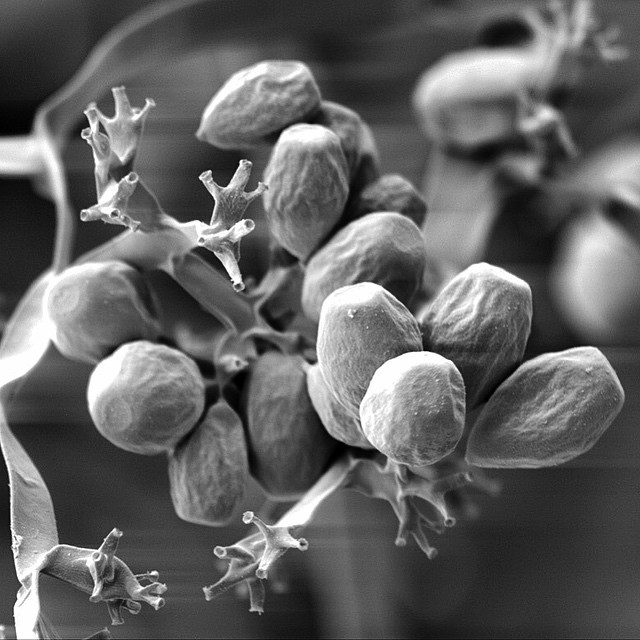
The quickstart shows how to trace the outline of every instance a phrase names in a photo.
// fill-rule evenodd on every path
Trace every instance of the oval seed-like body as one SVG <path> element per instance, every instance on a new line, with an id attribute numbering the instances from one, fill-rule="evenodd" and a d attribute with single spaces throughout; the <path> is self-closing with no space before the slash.
<path id="1" fill-rule="evenodd" d="M 192 430 L 203 413 L 205 401 L 204 383 L 196 363 L 181 351 L 164 345 L 143 341 L 135 341 L 123 345 L 96 366 L 89 379 L 87 394 L 89 412 L 98 431 L 113 444 L 125 450 L 139 454 L 152 455 L 173 450 L 180 440 Z"/>
<path id="2" fill-rule="evenodd" d="M 48 322 L 51 339 L 61 354 L 70 359 L 94 365 L 122 344 L 136 340 L 156 340 L 160 333 L 158 305 L 142 273 L 133 267 L 121 261 L 105 261 L 70 266 L 53 278 L 46 291 L 43 301 L 45 316 Z"/>
<path id="3" fill-rule="evenodd" d="M 431 352 L 422 351 L 406 353 L 386 361 L 375 372 L 360 406 L 360 415 L 363 432 L 369 441 L 380 451 L 393 461 L 413 466 L 431 465 L 452 452 L 462 435 L 465 421 L 465 389 L 461 374 L 450 360 Z"/>
<path id="4" fill-rule="evenodd" d="M 352 222 L 333 235 L 309 260 L 305 267 L 301 298 L 302 309 L 307 317 L 318 322 L 322 303 L 329 294 L 340 287 L 361 282 L 374 282 L 384 287 L 405 305 L 409 306 L 422 283 L 426 260 L 423 238 L 420 229 L 408 218 L 396 212 L 379 212 L 368 214 Z"/>
<path id="5" fill-rule="evenodd" d="M 349 172 L 349 182 L 353 187 L 356 179 L 360 183 L 365 184 L 379 175 L 379 155 L 372 132 L 368 126 L 355 111 L 337 103 L 329 101 L 322 101 L 319 109 L 311 123 L 325 126 L 338 136 L 346 159 Z"/>
<path id="6" fill-rule="evenodd" d="M 466 458 L 469 464 L 481 467 L 530 468 L 553 466 L 568 461 L 589 450 L 617 416 L 624 402 L 624 391 L 615 372 L 602 352 L 594 347 L 577 347 L 562 351 L 543 354 L 521 364 L 512 375 L 501 384 L 481 410 L 471 430 L 467 445 Z"/>
<path id="7" fill-rule="evenodd" d="M 267 226 L 275 241 L 300 260 L 305 261 L 317 248 L 342 215 L 349 191 L 349 174 L 347 164 L 338 136 L 327 128 L 320 125 L 310 124 L 298 124 L 287 128 L 283 131 L 274 147 L 264 174 L 264 182 L 269 186 L 263 197 Z"/>
<path id="8" fill-rule="evenodd" d="M 528 284 L 505 270 L 485 263 L 476 263 L 454 276 L 430 303 L 419 317 L 425 350 L 433 351 L 453 361 L 463 376 L 467 394 L 467 409 L 473 408 L 485 400 L 493 391 L 516 367 L 522 360 L 531 329 L 532 311 L 532 295 Z"/>
<path id="9" fill-rule="evenodd" d="M 417 321 L 405 306 L 379 284 L 364 282 L 339 288 L 328 295 L 322 306 L 318 328 L 317 351 L 318 361 L 327 384 L 338 401 L 355 415 L 358 415 L 360 403 L 376 370 L 386 361 L 403 353 L 422 350 L 422 339 Z"/>
<path id="10" fill-rule="evenodd" d="M 325 470 L 339 443 L 326 432 L 309 398 L 303 361 L 299 356 L 286 355 L 276 351 L 267 351 L 252 362 L 247 380 L 243 387 L 242 403 L 248 441 L 250 469 L 252 475 L 259 483 L 269 497 L 275 500 L 294 500 L 307 491 Z"/>
<path id="11" fill-rule="evenodd" d="M 232 75 L 217 92 L 205 108 L 196 137 L 222 149 L 245 149 L 273 143 L 281 131 L 290 125 L 308 120 L 318 110 L 321 100 L 320 92 L 311 71 L 304 63 L 293 60 L 266 60 L 243 69 Z"/>
<path id="12" fill-rule="evenodd" d="M 225 401 L 219 400 L 207 410 L 204 418 L 169 456 L 168 469 L 171 497 L 176 514 L 185 521 L 210 526 L 221 526 L 229 523 L 233 518 L 244 496 L 248 473 L 247 448 L 241 419 Z"/>
<path id="13" fill-rule="evenodd" d="M 348 445 L 365 449 L 375 448 L 368 442 L 362 431 L 359 416 L 355 416 L 339 403 L 330 390 L 325 381 L 319 365 L 316 363 L 308 368 L 306 374 L 307 389 L 313 406 L 326 430 L 335 439 Z"/>
<path id="14" fill-rule="evenodd" d="M 427 214 L 427 207 L 426 202 L 411 182 L 401 175 L 391 173 L 380 176 L 365 187 L 349 205 L 345 215 L 352 219 L 360 218 L 366 214 L 383 211 L 392 211 L 400 213 L 414 222 L 417 226 L 421 228 Z"/>

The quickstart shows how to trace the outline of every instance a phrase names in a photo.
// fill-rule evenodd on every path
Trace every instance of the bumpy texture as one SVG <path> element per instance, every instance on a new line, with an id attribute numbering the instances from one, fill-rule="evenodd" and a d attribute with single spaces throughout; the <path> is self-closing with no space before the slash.
<path id="1" fill-rule="evenodd" d="M 368 440 L 380 451 L 393 461 L 414 466 L 431 465 L 453 451 L 462 434 L 465 421 L 465 390 L 462 376 L 451 361 L 435 353 L 423 351 L 406 353 L 386 361 L 375 372 L 360 406 L 360 413 L 362 428 Z"/>
<path id="2" fill-rule="evenodd" d="M 399 174 L 389 173 L 380 176 L 365 187 L 350 204 L 346 215 L 353 219 L 361 217 L 369 213 L 384 211 L 392 211 L 400 213 L 412 220 L 417 226 L 421 228 L 427 214 L 427 207 L 426 202 L 411 182 Z"/>
<path id="3" fill-rule="evenodd" d="M 203 420 L 178 446 L 173 453 L 169 455 L 168 472 L 170 483 L 170 493 L 176 514 L 183 520 L 197 524 L 220 526 L 227 524 L 233 517 L 244 496 L 248 473 L 247 449 L 241 419 L 225 401 L 219 401 L 208 409 Z"/>
<path id="4" fill-rule="evenodd" d="M 419 317 L 425 350 L 433 351 L 453 361 L 463 376 L 467 393 L 467 408 L 471 408 L 486 400 L 491 393 L 521 362 L 531 330 L 532 310 L 532 299 L 530 287 L 526 282 L 500 268 L 484 263 L 478 263 L 469 267 L 455 276 L 439 293 Z"/>
<path id="5" fill-rule="evenodd" d="M 248 378 L 243 387 L 242 403 L 249 448 L 250 471 L 269 497 L 276 500 L 294 500 L 312 486 L 326 468 L 338 444 L 325 430 L 311 402 L 307 389 L 303 360 L 299 356 L 285 355 L 276 351 L 267 351 L 252 363 Z"/>
<path id="6" fill-rule="evenodd" d="M 69 359 L 91 364 L 95 364 L 125 342 L 142 339 L 154 341 L 160 334 L 157 303 L 142 273 L 121 261 L 107 261 L 84 264 L 68 267 L 51 281 L 43 301 L 45 316 L 48 320 L 51 339 L 61 353 Z"/>
<path id="7" fill-rule="evenodd" d="M 469 464 L 482 467 L 527 468 L 554 466 L 575 458 L 589 450 L 609 426 L 621 410 L 624 400 L 624 391 L 615 372 L 602 352 L 594 347 L 577 347 L 562 351 L 543 354 L 525 362 L 501 384 L 480 412 L 473 426 L 468 440 L 466 458 Z"/>
<path id="8" fill-rule="evenodd" d="M 320 91 L 310 70 L 304 63 L 293 60 L 267 60 L 245 68 L 232 75 L 213 97 L 205 109 L 196 136 L 200 139 L 220 148 L 231 149 L 251 148 L 274 142 L 281 131 L 290 125 L 308 120 L 318 110 L 321 100 Z"/>
<path id="9" fill-rule="evenodd" d="M 426 264 L 426 256 L 422 235 L 419 228 L 405 216 L 394 212 L 380 212 L 369 214 L 352 222 L 340 230 L 317 251 L 306 264 L 301 297 L 302 309 L 307 317 L 319 321 L 321 306 L 328 294 L 340 287 L 361 282 L 374 282 L 384 287 L 408 307 L 421 285 Z"/>
<path id="10" fill-rule="evenodd" d="M 346 159 L 349 172 L 349 181 L 352 185 L 356 179 L 364 184 L 376 178 L 379 173 L 379 155 L 373 134 L 368 126 L 355 111 L 337 103 L 329 101 L 322 101 L 319 110 L 311 122 L 328 128 L 338 136 Z"/>
<path id="11" fill-rule="evenodd" d="M 205 399 L 204 384 L 196 363 L 182 352 L 167 346 L 143 341 L 135 341 L 123 345 L 97 365 L 90 376 L 87 392 L 89 412 L 98 431 L 113 444 L 125 450 L 139 454 L 152 455 L 173 450 L 180 440 L 192 430 L 200 418 L 204 409 Z"/>
<path id="12" fill-rule="evenodd" d="M 376 370 L 387 360 L 407 352 L 422 350 L 422 339 L 417 321 L 405 306 L 390 293 L 378 284 L 367 282 L 342 287 L 329 294 L 323 303 L 318 328 L 317 351 L 318 361 L 327 384 L 339 402 L 355 415 L 358 415 L 360 403 Z"/>
<path id="13" fill-rule="evenodd" d="M 264 181 L 269 187 L 263 198 L 268 229 L 277 243 L 300 260 L 305 261 L 327 235 L 341 217 L 347 199 L 349 187 L 349 174 L 346 160 L 337 135 L 322 125 L 300 124 L 289 127 L 283 131 L 274 147 L 264 174 Z"/>
<path id="14" fill-rule="evenodd" d="M 307 390 L 313 406 L 326 430 L 335 439 L 348 445 L 365 449 L 372 449 L 373 447 L 363 434 L 360 423 L 359 416 L 355 416 L 339 403 L 330 390 L 325 381 L 319 365 L 316 363 L 308 368 L 306 374 Z"/>

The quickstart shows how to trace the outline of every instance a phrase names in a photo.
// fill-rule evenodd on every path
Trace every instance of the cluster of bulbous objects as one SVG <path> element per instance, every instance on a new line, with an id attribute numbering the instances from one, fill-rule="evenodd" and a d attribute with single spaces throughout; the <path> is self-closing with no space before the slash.
<path id="1" fill-rule="evenodd" d="M 482 467 L 539 467 L 560 464 L 588 450 L 612 422 L 623 404 L 624 392 L 612 367 L 598 348 L 580 347 L 524 359 L 533 313 L 529 285 L 504 270 L 484 263 L 474 264 L 431 292 L 426 285 L 429 264 L 420 227 L 427 213 L 425 203 L 411 183 L 401 176 L 381 173 L 375 141 L 369 127 L 349 108 L 323 100 L 310 69 L 299 61 L 270 61 L 258 63 L 233 75 L 206 107 L 197 136 L 220 148 L 249 149 L 270 144 L 271 154 L 262 179 L 268 187 L 263 200 L 270 238 L 303 272 L 297 311 L 315 330 L 315 352 L 278 349 L 277 342 L 257 341 L 245 367 L 218 389 L 212 401 L 197 361 L 162 339 L 157 305 L 144 273 L 121 262 L 85 263 L 68 268 L 54 279 L 44 302 L 53 341 L 64 356 L 95 365 L 87 390 L 90 414 L 98 431 L 114 444 L 135 454 L 167 454 L 172 497 L 177 515 L 188 521 L 215 526 L 228 523 L 237 513 L 250 473 L 273 500 L 294 501 L 312 486 L 344 448 L 364 456 L 381 454 L 394 463 L 415 469 L 434 464 L 454 454 L 467 465 Z"/>

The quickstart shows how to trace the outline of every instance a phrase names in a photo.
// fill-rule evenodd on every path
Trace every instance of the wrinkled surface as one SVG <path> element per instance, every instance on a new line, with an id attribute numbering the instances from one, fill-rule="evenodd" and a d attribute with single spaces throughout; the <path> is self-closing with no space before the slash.
<path id="1" fill-rule="evenodd" d="M 220 526 L 227 524 L 233 517 L 244 496 L 248 473 L 248 463 L 247 450 L 242 423 L 235 411 L 224 401 L 218 401 L 207 410 L 205 417 L 169 457 L 168 468 L 171 498 L 177 515 L 183 520 L 197 524 Z"/>
<path id="2" fill-rule="evenodd" d="M 325 469 L 337 446 L 337 442 L 325 430 L 309 398 L 302 358 L 298 356 L 286 355 L 276 351 L 268 351 L 257 358 L 252 364 L 248 379 L 243 388 L 243 409 L 249 449 L 250 471 L 271 499 L 282 500 L 295 499 L 312 486 Z"/>
<path id="3" fill-rule="evenodd" d="M 362 428 L 368 440 L 380 451 L 393 461 L 414 466 L 433 464 L 453 451 L 462 434 L 465 421 L 465 392 L 463 378 L 452 362 L 435 353 L 423 351 L 402 354 L 383 363 L 375 372 L 360 406 L 360 413 Z"/>
<path id="4" fill-rule="evenodd" d="M 192 430 L 204 410 L 204 383 L 195 362 L 185 354 L 168 346 L 142 341 L 137 341 L 123 345 L 97 365 L 90 376 L 87 392 L 89 412 L 98 431 L 113 444 L 129 452 L 152 455 L 172 450 L 184 436 Z"/>
<path id="5" fill-rule="evenodd" d="M 138 340 L 156 340 L 160 332 L 157 303 L 142 273 L 121 261 L 88 262 L 69 267 L 53 278 L 45 293 L 43 305 L 52 341 L 64 356 L 84 363 L 95 364 L 123 343 Z"/>
<path id="6" fill-rule="evenodd" d="M 347 215 L 353 218 L 358 218 L 369 213 L 384 211 L 391 211 L 400 213 L 412 220 L 417 226 L 421 227 L 427 214 L 427 206 L 425 200 L 411 182 L 402 175 L 394 173 L 388 173 L 380 176 L 365 187 L 351 203 Z"/>
<path id="7" fill-rule="evenodd" d="M 616 373 L 600 350 L 594 347 L 577 347 L 562 351 L 543 354 L 525 362 L 501 384 L 480 412 L 469 436 L 466 457 L 470 464 L 483 467 L 532 468 L 558 465 L 586 452 L 593 446 L 619 413 L 624 401 L 624 392 Z"/>
<path id="8" fill-rule="evenodd" d="M 331 392 L 324 379 L 320 366 L 316 363 L 308 368 L 306 378 L 308 392 L 314 408 L 318 414 L 322 423 L 329 434 L 335 439 L 348 445 L 366 449 L 373 448 L 362 432 L 359 416 L 354 415 L 341 405 Z"/>
<path id="9" fill-rule="evenodd" d="M 308 318 L 318 321 L 322 304 L 329 293 L 343 286 L 363 282 L 374 282 L 384 287 L 408 307 L 422 283 L 426 260 L 423 239 L 419 228 L 405 216 L 392 212 L 379 212 L 369 214 L 352 222 L 340 230 L 315 253 L 306 264 L 301 297 L 303 311 Z"/>
<path id="10" fill-rule="evenodd" d="M 320 91 L 308 66 L 297 60 L 265 60 L 234 73 L 212 98 L 203 113 L 197 137 L 217 147 L 227 149 L 239 149 L 255 147 L 274 142 L 280 132 L 290 125 L 308 120 L 318 109 L 321 101 Z"/>
<path id="11" fill-rule="evenodd" d="M 334 102 L 323 100 L 317 113 L 310 123 L 325 126 L 337 135 L 346 159 L 349 172 L 349 182 L 353 181 L 361 170 L 366 166 L 370 178 L 376 175 L 379 168 L 379 155 L 375 141 L 369 127 L 356 112 L 349 108 Z"/>
<path id="12" fill-rule="evenodd" d="M 327 128 L 320 125 L 298 124 L 284 130 L 273 149 L 263 179 L 268 188 L 263 197 L 267 224 L 272 237 L 291 254 L 303 261 L 315 250 L 341 217 L 348 195 L 349 179 L 347 163 L 338 136 Z"/>
<path id="13" fill-rule="evenodd" d="M 340 403 L 357 416 L 360 403 L 375 372 L 385 361 L 409 351 L 422 351 L 422 342 L 418 323 L 405 306 L 381 286 L 370 282 L 366 282 L 342 287 L 329 294 L 323 304 L 319 321 L 317 347 L 318 361 L 327 384 Z"/>
<path id="14" fill-rule="evenodd" d="M 532 299 L 530 287 L 526 282 L 498 267 L 484 263 L 476 263 L 456 275 L 438 294 L 419 318 L 425 349 L 436 352 L 453 361 L 462 374 L 466 388 L 468 409 L 485 401 L 490 394 L 521 362 L 531 330 L 532 311 Z"/>

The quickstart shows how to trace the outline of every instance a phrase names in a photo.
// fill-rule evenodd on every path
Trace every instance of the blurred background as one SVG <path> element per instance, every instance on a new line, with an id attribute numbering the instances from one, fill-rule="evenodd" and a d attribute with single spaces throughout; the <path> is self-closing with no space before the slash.
<path id="1" fill-rule="evenodd" d="M 530 351 L 555 350 L 578 344 L 599 344 L 614 365 L 628 396 L 623 412 L 591 452 L 557 469 L 491 473 L 504 487 L 497 499 L 472 490 L 479 513 L 431 540 L 440 555 L 430 562 L 413 546 L 395 548 L 395 519 L 388 506 L 346 491 L 329 499 L 305 534 L 311 544 L 306 554 L 290 551 L 280 563 L 290 582 L 287 591 L 268 590 L 265 615 L 249 614 L 247 601 L 231 595 L 206 603 L 200 590 L 221 576 L 211 549 L 217 544 L 230 544 L 246 534 L 245 524 L 215 530 L 184 523 L 172 512 L 164 459 L 136 456 L 112 447 L 91 427 L 84 396 L 90 368 L 67 362 L 52 349 L 28 377 L 9 410 L 9 422 L 47 481 L 55 504 L 61 541 L 95 548 L 115 525 L 124 531 L 118 555 L 136 570 L 157 569 L 169 586 L 166 606 L 157 613 L 148 608 L 112 630 L 114 637 L 288 638 L 373 637 L 638 637 L 640 631 L 640 441 L 636 433 L 640 407 L 640 272 L 633 202 L 608 199 L 604 213 L 555 185 L 607 182 L 607 171 L 615 166 L 633 194 L 640 175 L 626 169 L 640 163 L 640 4 L 633 0 L 604 0 L 593 3 L 603 21 L 618 26 L 629 57 L 615 65 L 596 64 L 587 71 L 563 110 L 580 153 L 548 189 L 518 190 L 500 202 L 482 257 L 527 278 L 534 290 L 535 325 Z M 355 109 L 374 130 L 384 172 L 399 172 L 421 187 L 429 170 L 431 148 L 417 124 L 410 100 L 419 76 L 442 55 L 477 44 L 487 26 L 536 2 L 452 0 L 298 3 L 299 12 L 278 1 L 262 3 L 265 8 L 253 15 L 244 2 L 218 1 L 204 12 L 200 32 L 211 31 L 206 44 L 188 55 L 160 59 L 155 68 L 125 81 L 134 106 L 152 96 L 157 104 L 148 121 L 136 169 L 169 213 L 183 220 L 209 217 L 213 203 L 197 176 L 209 168 L 218 182 L 225 184 L 242 156 L 213 149 L 194 138 L 201 111 L 218 88 L 232 72 L 264 58 L 297 58 L 310 64 L 324 97 Z M 70 78 L 102 36 L 128 16 L 153 2 L 78 0 L 2 0 L 0 10 L 0 136 L 28 134 L 37 107 Z M 51 203 L 37 196 L 27 179 L 1 177 L 0 182 L 0 312 L 5 320 L 32 280 L 50 265 L 55 220 Z M 63 637 L 85 637 L 108 623 L 107 611 L 70 587 L 43 577 L 43 599 L 48 615 Z M 90 149 L 78 134 L 84 125 L 81 106 L 65 157 L 73 204 L 77 210 L 95 203 Z M 10 548 L 7 492 L 0 501 L 0 622 L 10 626 L 17 587 Z M 266 267 L 265 229 L 255 208 L 256 232 L 243 241 L 243 271 L 259 276 Z M 79 224 L 75 255 L 115 235 L 109 225 Z M 592 308 L 588 290 L 573 304 L 563 305 L 568 282 L 584 282 L 594 283 L 598 303 Z M 253 184 L 259 179 L 267 154 L 255 153 Z M 247 497 L 247 509 L 259 506 L 259 491 L 253 486 Z M 108 93 L 94 96 L 105 113 L 112 112 Z M 0 483 L 7 485 L 2 465 Z"/>

